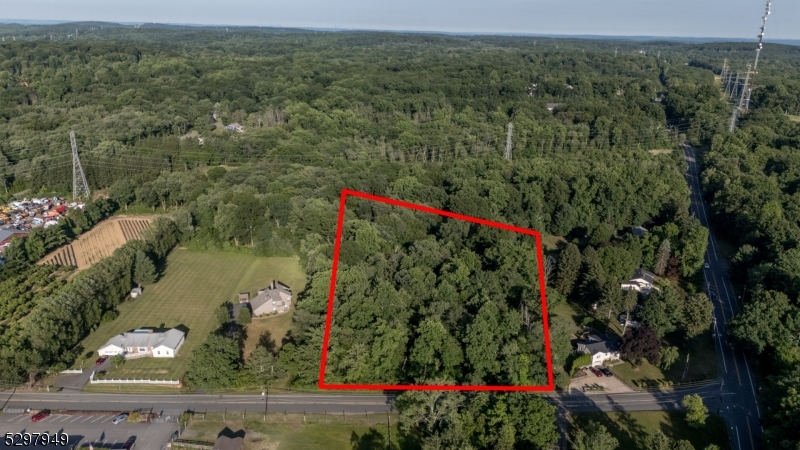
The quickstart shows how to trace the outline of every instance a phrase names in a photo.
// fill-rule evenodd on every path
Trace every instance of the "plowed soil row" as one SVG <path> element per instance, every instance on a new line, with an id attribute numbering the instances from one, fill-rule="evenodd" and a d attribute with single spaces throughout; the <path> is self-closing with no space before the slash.
<path id="1" fill-rule="evenodd" d="M 91 230 L 85 233 L 72 243 L 55 250 L 42 259 L 38 264 L 46 264 L 69 265 L 81 270 L 89 267 L 100 260 L 111 255 L 113 251 L 131 239 L 138 239 L 141 233 L 149 224 L 153 218 L 138 216 L 116 216 L 97 225 Z"/>

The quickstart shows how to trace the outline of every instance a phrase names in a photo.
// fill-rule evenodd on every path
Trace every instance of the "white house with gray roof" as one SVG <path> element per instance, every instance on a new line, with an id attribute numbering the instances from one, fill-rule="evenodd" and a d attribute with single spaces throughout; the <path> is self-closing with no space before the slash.
<path id="1" fill-rule="evenodd" d="M 257 317 L 262 315 L 283 313 L 289 311 L 292 300 L 292 293 L 289 287 L 279 282 L 272 281 L 269 287 L 264 289 L 259 290 L 258 295 L 254 298 L 250 299 L 249 303 L 252 310 L 252 314 Z"/>
<path id="2" fill-rule="evenodd" d="M 622 282 L 621 285 L 622 290 L 634 290 L 643 294 L 647 295 L 653 290 L 659 290 L 659 288 L 655 286 L 655 276 L 653 273 L 641 268 L 635 270 L 631 279 Z"/>
<path id="3" fill-rule="evenodd" d="M 618 340 L 613 340 L 592 334 L 585 339 L 577 344 L 577 351 L 586 354 L 590 354 L 592 357 L 591 367 L 600 366 L 606 361 L 620 359 L 618 344 Z"/>
<path id="4" fill-rule="evenodd" d="M 98 354 L 102 356 L 109 356 L 122 355 L 128 358 L 148 356 L 158 358 L 175 358 L 179 349 L 183 345 L 185 338 L 185 333 L 175 328 L 162 332 L 156 332 L 152 329 L 139 329 L 112 337 L 105 345 L 98 350 Z"/>

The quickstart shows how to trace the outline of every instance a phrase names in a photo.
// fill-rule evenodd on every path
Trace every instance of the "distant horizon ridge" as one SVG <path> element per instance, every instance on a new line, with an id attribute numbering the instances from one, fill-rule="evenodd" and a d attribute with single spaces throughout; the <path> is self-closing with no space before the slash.
<path id="1" fill-rule="evenodd" d="M 496 36 L 565 38 L 591 39 L 595 40 L 600 39 L 646 41 L 661 40 L 700 43 L 719 41 L 730 42 L 747 42 L 752 40 L 748 37 L 688 36 L 647 35 L 630 35 L 620 34 L 616 35 L 596 34 L 565 34 L 522 32 L 499 32 L 420 30 L 368 28 L 317 27 L 297 26 L 282 26 L 278 24 L 266 25 L 246 25 L 158 22 L 123 22 L 88 20 L 84 21 L 68 20 L 49 20 L 0 18 L 0 25 L 24 25 L 22 26 L 75 24 L 86 23 L 104 23 L 125 26 L 152 25 L 188 27 L 223 27 L 245 29 L 270 28 L 277 29 L 289 29 L 315 31 L 340 32 L 355 31 L 397 33 L 432 34 L 437 34 L 461 36 Z M 765 39 L 766 42 L 779 43 L 791 43 L 800 44 L 800 39 Z"/>

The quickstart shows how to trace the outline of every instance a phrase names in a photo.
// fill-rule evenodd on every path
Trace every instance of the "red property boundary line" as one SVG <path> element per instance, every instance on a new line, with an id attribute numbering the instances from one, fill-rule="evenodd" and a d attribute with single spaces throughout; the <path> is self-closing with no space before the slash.
<path id="1" fill-rule="evenodd" d="M 348 390 L 439 390 L 462 391 L 554 391 L 554 380 L 545 289 L 546 285 L 545 280 L 541 236 L 539 232 L 510 225 L 432 208 L 425 206 L 374 195 L 347 189 L 343 189 L 341 193 L 336 236 L 335 240 L 331 279 L 325 328 L 323 340 L 322 355 L 318 385 L 319 389 Z M 350 196 L 424 212 L 528 235 L 534 237 L 536 245 L 544 334 L 548 381 L 548 385 L 516 386 L 485 386 L 463 385 L 395 385 L 373 384 L 328 384 L 324 382 L 333 310 L 339 254 L 347 196 Z"/>

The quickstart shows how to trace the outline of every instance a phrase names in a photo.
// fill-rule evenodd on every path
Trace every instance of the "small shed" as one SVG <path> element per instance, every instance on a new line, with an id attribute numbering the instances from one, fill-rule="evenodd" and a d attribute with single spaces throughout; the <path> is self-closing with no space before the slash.
<path id="1" fill-rule="evenodd" d="M 139 297 L 142 293 L 142 291 L 141 287 L 134 287 L 130 292 L 130 296 L 135 299 L 135 298 Z"/>
<path id="2" fill-rule="evenodd" d="M 646 228 L 639 226 L 635 227 L 633 227 L 631 231 L 633 235 L 639 237 L 643 237 L 647 234 L 648 230 Z"/>
<path id="3" fill-rule="evenodd" d="M 553 110 L 559 106 L 560 106 L 560 103 L 547 103 L 546 106 L 547 109 L 552 112 Z"/>

